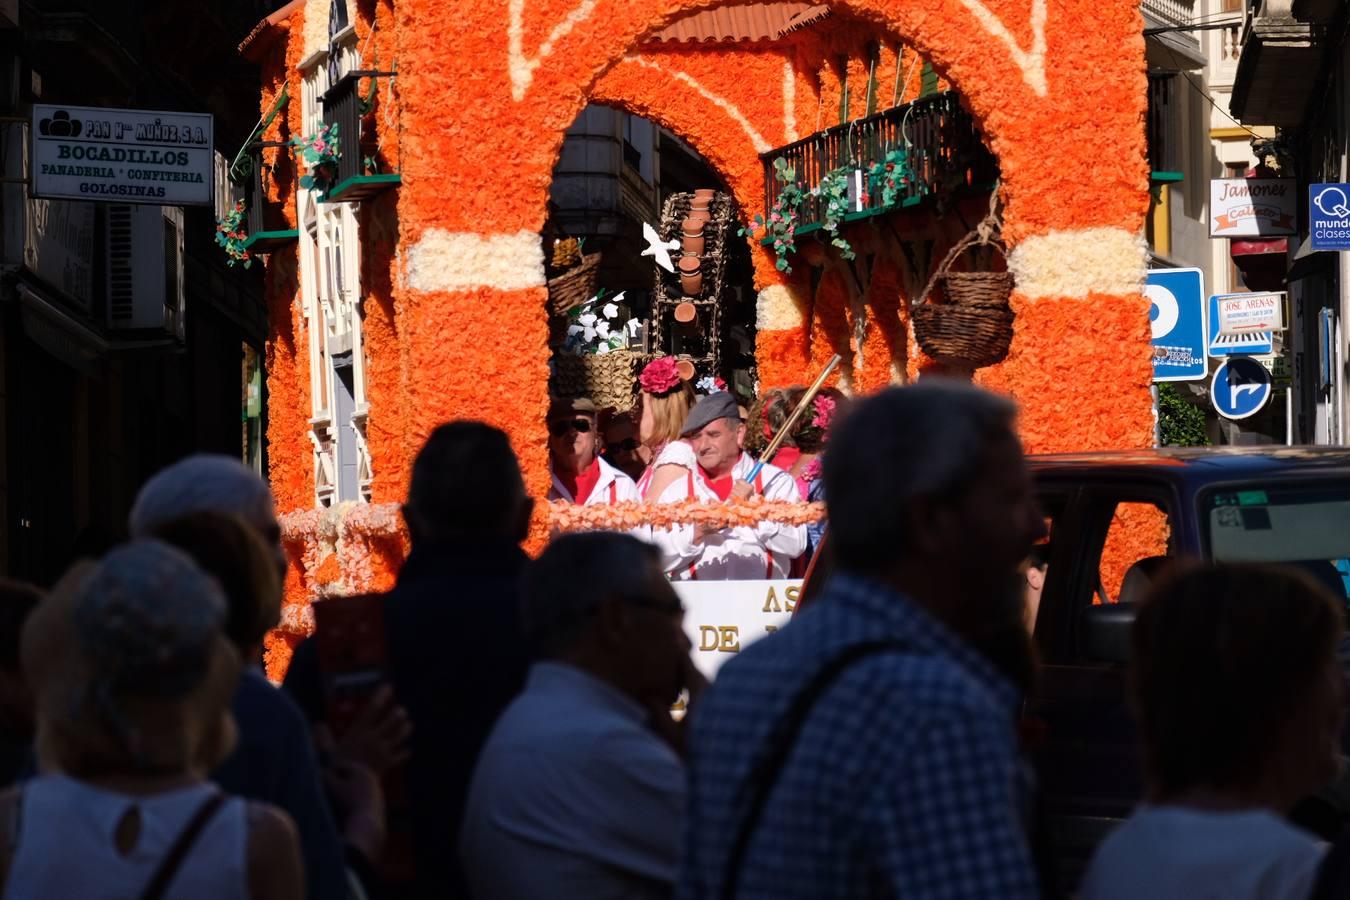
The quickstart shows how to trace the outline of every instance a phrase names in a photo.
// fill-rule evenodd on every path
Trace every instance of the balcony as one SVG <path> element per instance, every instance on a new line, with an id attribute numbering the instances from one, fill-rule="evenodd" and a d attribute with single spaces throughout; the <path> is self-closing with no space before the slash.
<path id="1" fill-rule="evenodd" d="M 769 217 L 779 189 L 775 174 L 775 161 L 785 159 L 808 188 L 820 183 L 827 174 L 846 166 L 866 170 L 874 163 L 883 163 L 890 151 L 907 148 L 914 176 L 887 206 L 879 180 L 865 178 L 866 190 L 854 205 L 861 208 L 842 217 L 846 223 L 918 206 L 929 199 L 942 198 L 956 191 L 990 191 L 999 177 L 997 161 L 985 146 L 972 117 L 961 107 L 957 93 L 949 91 L 928 96 L 822 132 L 762 155 L 765 174 L 765 219 Z M 801 207 L 796 235 L 803 235 L 823 228 L 827 199 L 807 195 Z"/>
<path id="2" fill-rule="evenodd" d="M 378 148 L 373 138 L 373 128 L 363 132 L 362 122 L 369 110 L 359 91 L 361 80 L 394 76 L 393 72 L 355 70 L 344 75 L 322 96 L 323 116 L 326 125 L 337 125 L 340 151 L 337 175 L 332 186 L 321 199 L 325 202 L 344 202 L 361 200 L 398 185 L 401 181 L 400 174 L 375 172 L 370 162 Z"/>
<path id="3" fill-rule="evenodd" d="M 1321 60 L 1326 43 L 1327 12 L 1335 12 L 1335 4 L 1283 0 L 1253 0 L 1244 33 L 1230 104 L 1231 113 L 1245 124 L 1298 127 L 1319 75 Z"/>
<path id="4" fill-rule="evenodd" d="M 244 181 L 244 198 L 246 206 L 247 239 L 244 244 L 245 249 L 256 255 L 269 253 L 298 239 L 298 230 L 287 222 L 284 213 L 284 204 L 267 200 L 264 178 L 287 180 L 293 177 L 294 167 L 289 165 L 281 167 L 265 162 L 264 153 L 271 150 L 274 160 L 279 158 L 289 159 L 289 143 L 280 141 L 253 141 L 231 169 L 231 178 Z M 278 196 L 285 196 L 292 191 L 283 187 Z"/>
<path id="5" fill-rule="evenodd" d="M 1148 78 L 1148 96 L 1146 126 L 1146 139 L 1151 181 L 1155 183 L 1182 181 L 1183 161 L 1181 93 L 1185 90 L 1181 75 L 1173 73 L 1149 73 Z"/>
<path id="6" fill-rule="evenodd" d="M 1141 7 L 1145 22 L 1145 31 L 1155 31 L 1148 39 L 1161 45 L 1165 52 L 1155 58 L 1151 57 L 1153 62 L 1177 67 L 1198 68 L 1204 65 L 1206 61 L 1196 32 L 1185 30 L 1194 24 L 1196 0 L 1143 0 Z"/>

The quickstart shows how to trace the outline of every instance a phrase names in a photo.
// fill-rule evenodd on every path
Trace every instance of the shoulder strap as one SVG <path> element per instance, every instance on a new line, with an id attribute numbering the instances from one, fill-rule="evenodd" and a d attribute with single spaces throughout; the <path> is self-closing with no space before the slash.
<path id="1" fill-rule="evenodd" d="M 809 713 L 821 695 L 843 671 L 856 662 L 879 653 L 901 651 L 905 646 L 897 641 L 871 641 L 852 645 L 828 662 L 794 699 L 787 712 L 765 742 L 769 753 L 752 767 L 743 792 L 748 795 L 748 804 L 732 843 L 720 883 L 719 897 L 723 900 L 733 900 L 738 886 L 744 856 L 772 789 Z"/>
<path id="2" fill-rule="evenodd" d="M 140 900 L 161 900 L 205 827 L 226 801 L 226 794 L 214 790 L 200 805 L 163 858 L 153 876 L 141 895 Z"/>

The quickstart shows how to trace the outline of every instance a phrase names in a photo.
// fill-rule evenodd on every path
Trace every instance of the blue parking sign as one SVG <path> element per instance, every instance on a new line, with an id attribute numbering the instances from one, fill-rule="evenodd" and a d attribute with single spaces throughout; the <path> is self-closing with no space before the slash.
<path id="1" fill-rule="evenodd" d="M 1311 249 L 1315 251 L 1329 251 L 1350 250 L 1350 184 L 1336 183 L 1321 183 L 1309 185 L 1309 230 Z"/>
<path id="2" fill-rule="evenodd" d="M 1151 269 L 1147 274 L 1144 292 L 1151 302 L 1150 313 L 1152 336 L 1154 382 L 1174 381 L 1201 380 L 1207 376 L 1207 340 L 1203 276 L 1199 268 Z"/>
<path id="3" fill-rule="evenodd" d="M 1248 357 L 1231 357 L 1223 362 L 1214 373 L 1210 391 L 1211 401 L 1219 414 L 1230 419 L 1244 419 L 1261 410 L 1271 398 L 1273 386 L 1270 372 L 1260 363 Z"/>

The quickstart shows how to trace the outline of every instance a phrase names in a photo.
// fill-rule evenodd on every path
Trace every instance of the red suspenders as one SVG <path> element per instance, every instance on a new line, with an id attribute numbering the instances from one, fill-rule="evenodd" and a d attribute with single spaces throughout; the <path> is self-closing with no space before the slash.
<path id="1" fill-rule="evenodd" d="M 765 547 L 766 559 L 766 579 L 772 579 L 774 572 L 774 557 L 772 551 Z M 688 470 L 687 475 L 687 492 L 690 499 L 696 498 L 693 470 Z M 756 475 L 754 486 L 759 495 L 763 496 L 762 471 Z M 691 580 L 698 580 L 696 568 L 696 563 L 691 563 L 687 571 Z"/>

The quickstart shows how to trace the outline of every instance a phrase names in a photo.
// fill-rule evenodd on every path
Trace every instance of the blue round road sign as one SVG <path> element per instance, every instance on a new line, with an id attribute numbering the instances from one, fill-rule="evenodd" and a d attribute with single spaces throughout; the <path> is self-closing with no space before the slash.
<path id="1" fill-rule="evenodd" d="M 1212 378 L 1210 392 L 1212 404 L 1220 415 L 1230 419 L 1241 419 L 1249 417 L 1262 409 L 1270 399 L 1273 389 L 1271 375 L 1265 367 L 1255 360 L 1248 357 L 1231 357 L 1219 366 Z"/>

